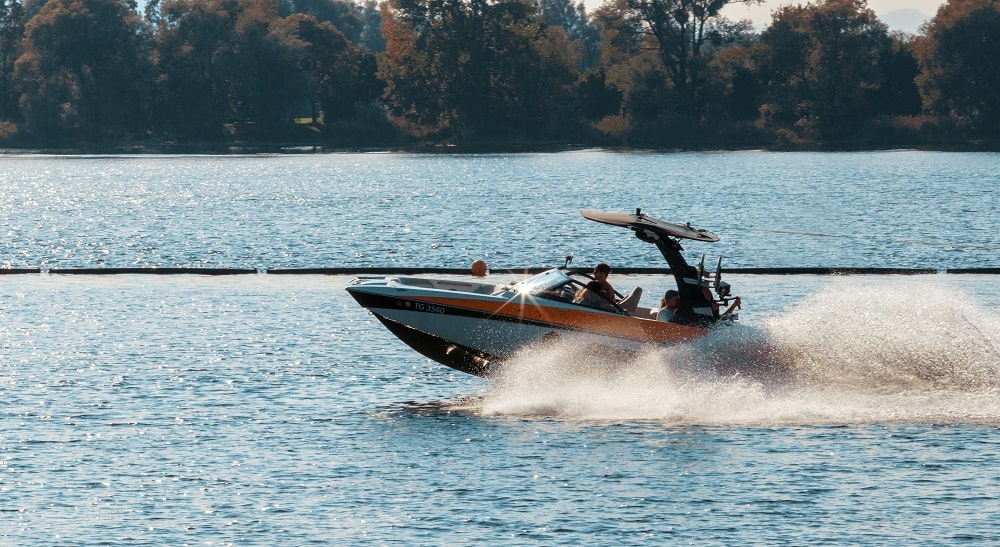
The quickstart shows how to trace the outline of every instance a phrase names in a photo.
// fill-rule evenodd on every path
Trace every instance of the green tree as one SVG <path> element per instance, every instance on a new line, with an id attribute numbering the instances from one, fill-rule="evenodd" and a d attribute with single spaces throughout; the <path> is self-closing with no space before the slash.
<path id="1" fill-rule="evenodd" d="M 364 7 L 359 5 L 352 1 L 344 0 L 280 0 L 279 15 L 286 17 L 293 14 L 312 15 L 318 22 L 329 22 L 342 33 L 353 43 L 359 43 L 365 30 L 365 20 L 363 14 Z"/>
<path id="2" fill-rule="evenodd" d="M 852 133 L 877 114 L 878 97 L 884 82 L 884 62 L 891 54 L 893 45 L 885 26 L 863 0 L 823 0 L 818 3 L 784 7 L 776 12 L 772 24 L 762 33 L 757 58 L 762 80 L 766 89 L 762 114 L 768 123 L 794 130 L 801 139 L 836 138 Z"/>
<path id="3" fill-rule="evenodd" d="M 603 68 L 591 71 L 582 76 L 577 86 L 580 99 L 581 112 L 586 120 L 599 120 L 605 116 L 619 114 L 623 97 L 621 91 L 608 85 L 606 72 Z"/>
<path id="4" fill-rule="evenodd" d="M 240 9 L 234 23 L 231 47 L 228 58 L 226 88 L 229 120 L 237 124 L 242 136 L 260 136 L 269 137 L 275 133 L 281 125 L 288 125 L 295 112 L 296 100 L 305 96 L 305 87 L 301 72 L 294 62 L 294 56 L 287 45 L 276 39 L 270 31 L 272 26 L 281 24 L 276 3 L 256 1 L 244 6 Z"/>
<path id="5" fill-rule="evenodd" d="M 604 87 L 619 97 L 619 106 L 612 109 L 610 103 L 592 112 L 603 116 L 595 125 L 598 132 L 620 144 L 628 144 L 630 136 L 636 131 L 637 126 L 659 118 L 663 112 L 662 107 L 670 102 L 665 93 L 667 77 L 657 54 L 655 41 L 643 32 L 643 22 L 636 13 L 627 9 L 627 4 L 620 1 L 606 3 L 593 12 L 593 21 L 601 31 L 601 63 Z M 585 106 L 590 101 L 585 97 Z"/>
<path id="6" fill-rule="evenodd" d="M 205 2 L 190 0 L 168 0 L 161 5 L 160 24 L 157 40 L 165 108 L 163 121 L 169 132 L 184 138 L 217 139 L 224 136 L 224 127 L 235 137 L 270 137 L 282 127 L 290 125 L 297 99 L 306 97 L 305 85 L 295 65 L 292 53 L 270 33 L 271 25 L 280 21 L 277 0 L 212 0 Z"/>
<path id="7" fill-rule="evenodd" d="M 892 44 L 888 53 L 882 60 L 881 65 L 884 78 L 882 85 L 875 97 L 875 108 L 877 113 L 890 116 L 907 115 L 917 115 L 921 113 L 921 99 L 916 81 L 920 71 L 918 63 L 915 57 L 914 48 L 915 39 L 912 35 L 901 32 L 895 32 L 890 35 Z"/>
<path id="8" fill-rule="evenodd" d="M 1000 136 L 1000 75 L 1000 0 L 949 0 L 925 28 L 925 37 L 916 41 L 915 50 L 922 73 L 917 79 L 924 107 L 932 112 L 952 116 L 982 135 L 993 137 Z"/>
<path id="9" fill-rule="evenodd" d="M 0 121 L 16 119 L 19 113 L 17 105 L 18 97 L 14 86 L 13 75 L 15 62 L 21 53 L 21 44 L 24 33 L 24 18 L 22 3 L 17 0 L 0 0 Z"/>
<path id="10" fill-rule="evenodd" d="M 116 0 L 50 0 L 25 26 L 24 49 L 14 68 L 23 92 L 19 100 L 30 132 L 45 142 L 58 142 L 68 138 L 97 143 L 134 134 L 144 128 L 143 89 L 149 71 L 139 53 L 147 49 L 140 43 L 141 21 L 132 2 Z"/>
<path id="11" fill-rule="evenodd" d="M 166 132 L 182 139 L 217 139 L 225 137 L 272 139 L 294 136 L 296 118 L 310 116 L 314 123 L 353 116 L 355 104 L 376 99 L 382 89 L 375 77 L 376 65 L 373 53 L 355 46 L 332 23 L 301 13 L 280 17 L 278 0 L 164 0 L 158 15 L 157 49 L 164 106 L 161 122 Z"/>
<path id="12" fill-rule="evenodd" d="M 365 51 L 351 43 L 344 35 L 329 22 L 320 22 L 310 15 L 294 14 L 271 25 L 270 36 L 288 56 L 297 72 L 296 81 L 302 81 L 300 90 L 305 92 L 304 99 L 308 101 L 310 114 L 314 124 L 319 122 L 321 110 L 325 121 L 344 118 L 351 115 L 356 104 L 376 100 L 381 92 L 381 84 L 375 77 L 375 58 L 371 52 Z M 297 96 L 296 91 L 291 91 L 292 96 Z"/>
<path id="13" fill-rule="evenodd" d="M 607 85 L 621 92 L 622 108 L 619 114 L 608 116 L 597 125 L 599 130 L 626 143 L 638 145 L 679 146 L 708 143 L 713 123 L 725 122 L 726 113 L 717 103 L 731 93 L 713 60 L 729 47 L 746 41 L 751 34 L 748 22 L 733 23 L 721 16 L 722 8 L 735 2 L 724 0 L 713 2 L 670 0 L 617 0 L 606 3 L 594 13 L 594 19 L 602 30 L 602 64 L 605 69 Z"/>
<path id="14" fill-rule="evenodd" d="M 565 32 L 550 32 L 541 25 L 537 6 L 521 0 L 392 0 L 383 5 L 383 31 L 387 44 L 379 65 L 379 75 L 386 83 L 385 99 L 396 115 L 417 135 L 437 134 L 465 140 L 523 135 L 539 137 L 552 130 L 562 110 L 555 108 L 571 96 L 576 74 L 573 68 L 576 60 L 568 56 Z"/>
<path id="15" fill-rule="evenodd" d="M 641 23 L 636 29 L 654 39 L 659 57 L 666 71 L 670 85 L 674 89 L 683 109 L 698 108 L 697 96 L 703 83 L 703 69 L 707 62 L 703 54 L 707 42 L 727 35 L 719 26 L 727 22 L 721 15 L 722 9 L 728 5 L 738 3 L 759 3 L 759 0 L 617 0 L 621 9 L 630 13 L 630 20 Z"/>
<path id="16" fill-rule="evenodd" d="M 709 63 L 706 90 L 706 99 L 714 114 L 729 121 L 741 122 L 754 120 L 758 114 L 762 89 L 758 75 L 758 69 L 754 55 L 754 49 L 757 43 L 757 37 L 745 24 L 737 24 L 728 29 L 732 33 L 734 45 L 720 50 Z"/>
<path id="17" fill-rule="evenodd" d="M 156 38 L 156 57 L 159 72 L 158 91 L 155 124 L 161 131 L 184 140 L 216 140 L 222 137 L 224 124 L 229 118 L 228 80 L 232 63 L 232 46 L 235 41 L 235 23 L 241 9 L 239 0 L 164 0 L 160 5 Z"/>

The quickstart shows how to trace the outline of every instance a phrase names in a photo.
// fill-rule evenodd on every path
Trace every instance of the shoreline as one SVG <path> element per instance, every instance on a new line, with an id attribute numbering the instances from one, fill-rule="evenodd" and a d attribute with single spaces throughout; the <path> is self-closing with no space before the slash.
<path id="1" fill-rule="evenodd" d="M 798 145 L 746 146 L 737 147 L 717 146 L 667 147 L 576 144 L 554 143 L 482 143 L 462 144 L 430 143 L 403 145 L 365 146 L 342 146 L 318 144 L 274 143 L 251 144 L 247 143 L 161 144 L 156 145 L 128 144 L 92 147 L 62 148 L 27 147 L 0 147 L 0 156 L 168 156 L 211 155 L 215 156 L 236 155 L 294 155 L 356 153 L 467 154 L 538 153 L 551 153 L 596 150 L 615 152 L 648 152 L 653 153 L 762 151 L 767 152 L 869 152 L 908 150 L 935 152 L 1000 152 L 1000 141 L 969 141 L 964 143 L 942 144 L 916 144 L 910 143 L 882 144 L 842 143 Z"/>

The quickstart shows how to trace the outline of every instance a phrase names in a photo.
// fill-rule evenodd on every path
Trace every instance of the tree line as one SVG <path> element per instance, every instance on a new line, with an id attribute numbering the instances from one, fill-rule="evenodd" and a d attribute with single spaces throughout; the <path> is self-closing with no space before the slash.
<path id="1" fill-rule="evenodd" d="M 1000 0 L 949 0 L 917 35 L 890 32 L 863 0 L 824 0 L 780 8 L 760 33 L 747 21 L 731 21 L 721 14 L 726 6 L 741 0 L 609 0 L 591 13 L 571 0 L 321 0 L 150 0 L 140 8 L 134 0 L 0 0 L 0 146 L 91 147 L 149 144 L 288 143 L 354 147 L 425 143 L 490 144 L 569 144 L 679 147 L 947 145 L 976 141 L 997 142 L 1000 132 Z"/>

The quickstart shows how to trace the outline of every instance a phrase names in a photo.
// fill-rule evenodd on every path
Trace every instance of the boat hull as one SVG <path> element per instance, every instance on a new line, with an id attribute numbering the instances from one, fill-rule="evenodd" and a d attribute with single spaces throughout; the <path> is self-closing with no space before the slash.
<path id="1" fill-rule="evenodd" d="M 377 280 L 359 280 L 346 289 L 359 303 L 369 310 L 398 338 L 415 350 L 429 358 L 460 371 L 479 376 L 488 376 L 492 370 L 526 346 L 559 337 L 577 336 L 588 344 L 620 351 L 637 351 L 650 345 L 670 345 L 695 339 L 707 333 L 707 329 L 661 322 L 588 308 L 571 303 L 533 298 L 529 296 L 502 297 L 473 290 L 474 285 L 457 286 L 458 290 L 438 288 L 430 280 L 385 278 Z"/>
<path id="2" fill-rule="evenodd" d="M 385 318 L 376 314 L 376 316 L 391 333 L 414 350 L 428 358 L 464 373 L 483 377 L 487 377 L 501 360 L 500 358 L 453 342 Z"/>

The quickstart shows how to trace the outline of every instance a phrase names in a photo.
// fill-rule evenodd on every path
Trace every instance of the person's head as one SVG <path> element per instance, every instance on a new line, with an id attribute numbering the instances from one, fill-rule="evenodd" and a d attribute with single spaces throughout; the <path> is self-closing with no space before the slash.
<path id="1" fill-rule="evenodd" d="M 662 300 L 662 306 L 672 310 L 675 310 L 679 306 L 680 298 L 679 291 L 671 289 L 666 291 Z"/>
<path id="2" fill-rule="evenodd" d="M 608 264 L 604 263 L 600 263 L 595 266 L 594 272 L 594 276 L 600 279 L 606 279 L 611 272 L 611 268 Z"/>
<path id="3" fill-rule="evenodd" d="M 731 292 L 731 287 L 728 282 L 722 281 L 717 282 L 717 288 L 716 290 L 720 298 L 724 298 L 728 296 Z"/>

